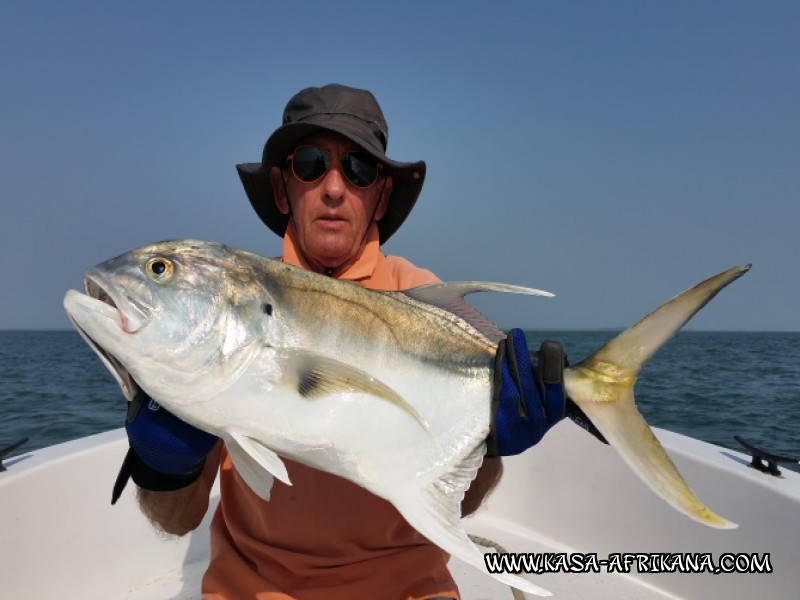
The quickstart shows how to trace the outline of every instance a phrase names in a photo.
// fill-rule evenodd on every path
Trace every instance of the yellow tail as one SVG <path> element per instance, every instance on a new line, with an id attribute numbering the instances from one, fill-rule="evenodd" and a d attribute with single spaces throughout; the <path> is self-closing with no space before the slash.
<path id="1" fill-rule="evenodd" d="M 737 525 L 715 514 L 699 500 L 683 479 L 635 405 L 633 387 L 641 367 L 665 342 L 721 290 L 749 270 L 750 265 L 743 265 L 723 272 L 682 293 L 664 304 L 630 327 L 585 360 L 565 371 L 565 386 L 567 394 L 584 412 L 637 475 L 657 494 L 677 510 L 695 520 L 712 527 L 724 529 L 736 528 Z"/>

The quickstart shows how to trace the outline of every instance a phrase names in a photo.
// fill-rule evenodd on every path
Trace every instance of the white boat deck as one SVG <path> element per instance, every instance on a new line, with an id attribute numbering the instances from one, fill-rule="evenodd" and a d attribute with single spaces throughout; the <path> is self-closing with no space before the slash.
<path id="1" fill-rule="evenodd" d="M 485 508 L 465 523 L 471 533 L 493 540 L 510 552 L 593 552 L 601 559 L 621 552 L 680 552 L 711 553 L 716 560 L 723 553 L 769 553 L 773 573 L 752 574 L 670 573 L 647 574 L 553 573 L 528 576 L 539 586 L 551 591 L 556 598 L 632 599 L 663 598 L 793 598 L 800 587 L 800 475 L 786 470 L 784 478 L 774 478 L 747 468 L 747 456 L 657 429 L 656 433 L 689 483 L 711 508 L 741 525 L 738 530 L 720 531 L 701 526 L 674 511 L 644 487 L 615 454 L 569 423 L 557 427 L 534 451 L 507 461 L 503 481 Z M 6 460 L 8 472 L 0 474 L 0 598 L 47 600 L 59 598 L 151 600 L 199 597 L 199 584 L 208 556 L 208 520 L 189 536 L 167 541 L 154 532 L 136 507 L 133 490 L 128 488 L 116 506 L 110 506 L 111 488 L 127 445 L 123 430 L 118 430 Z M 455 559 L 450 564 L 465 600 L 512 600 L 510 587 Z"/>

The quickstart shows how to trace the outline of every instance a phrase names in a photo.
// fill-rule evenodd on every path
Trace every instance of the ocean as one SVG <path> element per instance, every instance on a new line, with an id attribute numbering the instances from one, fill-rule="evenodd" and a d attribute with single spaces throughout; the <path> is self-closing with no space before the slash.
<path id="1" fill-rule="evenodd" d="M 650 424 L 736 450 L 742 450 L 732 436 L 737 435 L 776 454 L 800 458 L 800 333 L 703 332 L 681 331 L 664 346 L 643 369 L 635 388 L 638 407 Z M 12 454 L 18 454 L 122 426 L 125 416 L 125 401 L 113 377 L 75 331 L 0 331 L 0 449 L 20 438 L 29 437 L 30 441 Z M 615 331 L 536 331 L 527 333 L 533 348 L 545 337 L 562 340 L 571 362 L 579 361 L 615 335 Z"/>

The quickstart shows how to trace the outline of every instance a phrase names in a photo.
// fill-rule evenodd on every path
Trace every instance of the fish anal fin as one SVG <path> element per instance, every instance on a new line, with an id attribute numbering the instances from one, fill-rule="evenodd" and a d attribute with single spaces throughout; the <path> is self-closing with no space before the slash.
<path id="1" fill-rule="evenodd" d="M 423 490 L 405 490 L 389 499 L 408 522 L 421 534 L 447 552 L 484 573 L 509 585 L 535 595 L 550 596 L 550 592 L 517 575 L 509 574 L 492 574 L 487 571 L 483 558 L 483 554 L 470 538 L 461 523 L 461 502 L 466 491 L 475 477 L 482 462 L 485 451 L 485 444 L 480 444 L 451 471 L 445 474 Z"/>

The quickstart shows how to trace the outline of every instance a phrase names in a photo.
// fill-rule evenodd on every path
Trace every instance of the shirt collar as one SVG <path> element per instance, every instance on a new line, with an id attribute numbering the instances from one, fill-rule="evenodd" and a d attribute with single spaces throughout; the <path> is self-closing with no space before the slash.
<path id="1" fill-rule="evenodd" d="M 365 244 L 362 248 L 359 256 L 340 273 L 335 278 L 352 281 L 357 281 L 371 277 L 379 261 L 383 256 L 380 250 L 379 234 L 377 223 L 373 222 L 368 230 Z M 282 261 L 309 270 L 313 270 L 307 260 L 301 254 L 296 231 L 290 219 L 283 241 Z"/>

